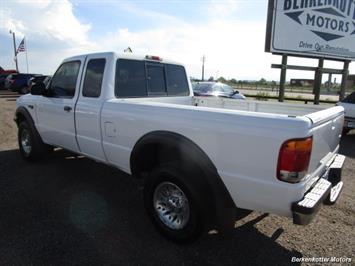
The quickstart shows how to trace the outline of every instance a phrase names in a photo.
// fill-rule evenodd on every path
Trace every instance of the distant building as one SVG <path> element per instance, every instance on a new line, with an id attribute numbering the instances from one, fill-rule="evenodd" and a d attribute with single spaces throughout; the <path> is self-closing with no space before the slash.
<path id="1" fill-rule="evenodd" d="M 355 75 L 348 75 L 347 81 L 346 83 L 346 87 L 349 88 L 355 87 Z"/>
<path id="2" fill-rule="evenodd" d="M 290 85 L 293 86 L 303 87 L 304 86 L 313 86 L 314 84 L 314 80 L 312 79 L 291 79 L 290 81 Z"/>

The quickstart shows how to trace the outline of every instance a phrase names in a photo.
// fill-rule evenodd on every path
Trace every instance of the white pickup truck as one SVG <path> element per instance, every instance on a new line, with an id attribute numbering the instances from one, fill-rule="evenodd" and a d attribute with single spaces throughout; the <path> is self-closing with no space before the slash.
<path id="1" fill-rule="evenodd" d="M 345 120 L 343 132 L 345 134 L 347 134 L 350 130 L 355 129 L 355 92 L 353 92 L 341 101 L 337 103 L 338 106 L 342 106 L 345 110 Z"/>
<path id="2" fill-rule="evenodd" d="M 194 240 L 204 231 L 215 229 L 221 232 L 234 228 L 236 216 L 241 209 L 256 210 L 292 217 L 295 224 L 308 224 L 323 202 L 331 204 L 336 201 L 342 188 L 341 171 L 345 157 L 338 154 L 340 138 L 344 121 L 344 108 L 339 106 L 324 109 L 314 106 L 221 99 L 213 97 L 194 97 L 185 69 L 181 64 L 154 56 L 120 55 L 110 52 L 76 56 L 64 60 L 48 85 L 38 84 L 33 87 L 31 93 L 20 97 L 17 101 L 15 120 L 18 126 L 18 138 L 20 151 L 24 159 L 31 161 L 38 159 L 55 147 L 60 147 L 115 167 L 137 178 L 145 179 L 144 196 L 145 207 L 153 223 L 164 236 L 176 242 L 186 242 Z"/>

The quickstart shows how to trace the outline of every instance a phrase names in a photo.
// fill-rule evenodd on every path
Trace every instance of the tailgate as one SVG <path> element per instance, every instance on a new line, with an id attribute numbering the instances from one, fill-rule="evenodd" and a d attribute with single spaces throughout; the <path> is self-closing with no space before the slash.
<path id="1" fill-rule="evenodd" d="M 304 116 L 311 120 L 312 124 L 311 133 L 313 137 L 313 145 L 310 164 L 309 167 L 309 173 L 321 174 L 320 172 L 324 171 L 326 166 L 334 156 L 334 155 L 338 150 L 340 140 L 344 121 L 344 107 L 336 106 L 317 112 Z"/>

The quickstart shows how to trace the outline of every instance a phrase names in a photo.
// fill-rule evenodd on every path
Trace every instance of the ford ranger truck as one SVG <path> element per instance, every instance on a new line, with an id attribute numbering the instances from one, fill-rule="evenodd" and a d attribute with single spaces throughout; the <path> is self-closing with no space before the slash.
<path id="1" fill-rule="evenodd" d="M 59 147 L 115 167 L 139 179 L 144 179 L 144 204 L 151 221 L 166 238 L 182 244 L 195 240 L 203 233 L 213 229 L 224 233 L 234 228 L 236 218 L 243 208 L 292 217 L 294 223 L 304 225 L 309 223 L 323 203 L 332 204 L 338 199 L 342 187 L 341 172 L 345 157 L 339 154 L 339 143 L 344 121 L 344 109 L 340 105 L 329 108 L 272 102 L 240 101 L 214 97 L 194 97 L 184 66 L 176 62 L 155 56 L 141 56 L 108 52 L 76 56 L 65 59 L 54 74 L 49 84 L 45 85 L 40 83 L 33 87 L 30 94 L 18 98 L 15 119 L 18 126 L 18 140 L 20 152 L 24 159 L 30 161 L 38 160 L 55 147 Z"/>

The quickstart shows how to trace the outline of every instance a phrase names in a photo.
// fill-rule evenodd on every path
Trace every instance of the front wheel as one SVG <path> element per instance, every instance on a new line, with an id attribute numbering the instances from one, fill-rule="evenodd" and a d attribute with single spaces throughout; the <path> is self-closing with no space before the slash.
<path id="1" fill-rule="evenodd" d="M 36 160 L 43 156 L 48 150 L 47 145 L 43 143 L 40 137 L 37 132 L 34 132 L 34 131 L 26 121 L 22 121 L 19 125 L 18 130 L 18 139 L 19 149 L 22 156 L 25 160 L 32 161 Z"/>
<path id="2" fill-rule="evenodd" d="M 198 190 L 192 186 L 188 182 L 184 182 L 184 178 L 189 174 L 181 170 L 175 164 L 167 164 L 162 166 L 158 166 L 150 175 L 146 181 L 144 189 L 144 199 L 146 209 L 153 223 L 162 234 L 168 239 L 178 243 L 184 243 L 191 242 L 197 239 L 199 235 L 204 231 L 202 210 L 198 203 Z"/>
<path id="3" fill-rule="evenodd" d="M 25 94 L 29 93 L 29 91 L 28 87 L 24 86 L 20 88 L 20 94 Z"/>

